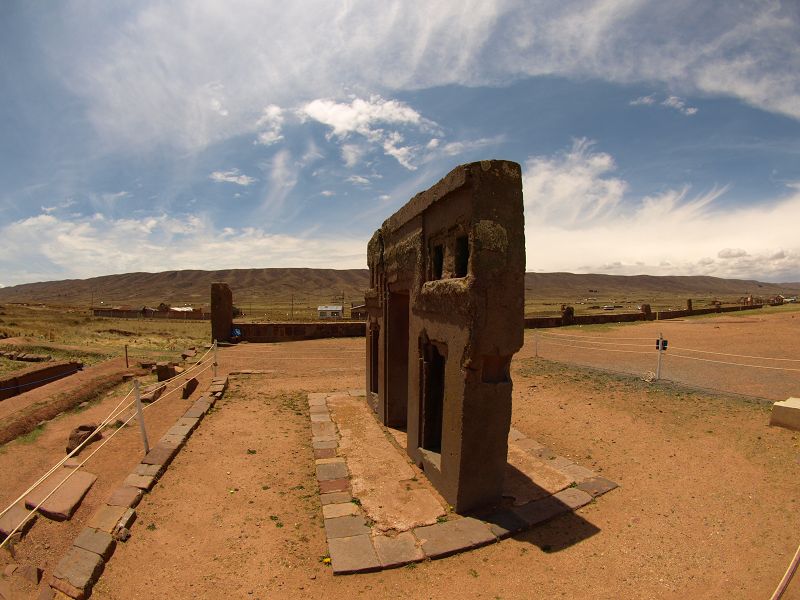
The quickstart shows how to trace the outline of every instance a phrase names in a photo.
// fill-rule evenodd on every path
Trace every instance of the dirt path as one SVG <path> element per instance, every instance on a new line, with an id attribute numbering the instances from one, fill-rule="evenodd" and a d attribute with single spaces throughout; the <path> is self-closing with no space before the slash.
<path id="1" fill-rule="evenodd" d="M 567 516 L 500 543 L 446 559 L 379 573 L 335 578 L 318 560 L 326 553 L 319 502 L 314 489 L 309 417 L 300 392 L 363 387 L 363 340 L 322 340 L 291 344 L 241 346 L 220 351 L 224 369 L 265 369 L 266 374 L 235 378 L 225 400 L 202 424 L 152 494 L 143 500 L 131 540 L 118 548 L 95 592 L 96 598 L 295 598 L 304 596 L 329 599 L 376 598 L 765 598 L 772 592 L 796 547 L 800 528 L 797 486 L 800 479 L 800 434 L 766 426 L 766 407 L 734 398 L 695 393 L 524 358 L 514 361 L 514 426 L 529 436 L 621 483 L 622 487 L 579 510 L 579 518 Z M 800 599 L 800 583 L 794 581 L 785 598 Z"/>

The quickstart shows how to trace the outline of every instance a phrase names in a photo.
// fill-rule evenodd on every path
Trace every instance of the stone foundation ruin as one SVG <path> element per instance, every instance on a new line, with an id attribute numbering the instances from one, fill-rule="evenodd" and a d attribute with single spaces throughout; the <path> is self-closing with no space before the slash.
<path id="1" fill-rule="evenodd" d="M 366 385 L 368 399 L 384 425 L 407 429 L 407 454 L 422 467 L 432 483 L 459 513 L 499 501 L 507 458 L 512 384 L 509 370 L 511 359 L 523 344 L 525 250 L 523 204 L 520 165 L 506 161 L 483 161 L 457 167 L 431 188 L 419 194 L 384 222 L 367 245 L 371 288 L 365 293 L 368 313 Z"/>

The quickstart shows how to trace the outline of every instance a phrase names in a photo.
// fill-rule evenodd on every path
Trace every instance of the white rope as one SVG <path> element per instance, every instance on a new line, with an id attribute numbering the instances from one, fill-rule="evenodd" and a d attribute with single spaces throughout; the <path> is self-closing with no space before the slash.
<path id="1" fill-rule="evenodd" d="M 743 367 L 747 367 L 785 371 L 800 372 L 800 369 L 777 367 L 762 365 L 758 365 L 721 361 L 681 355 L 669 353 L 671 354 L 667 355 L 671 358 L 680 358 L 705 362 Z"/>
<path id="2" fill-rule="evenodd" d="M 652 355 L 656 352 L 648 352 L 625 350 L 617 350 L 606 348 L 588 347 L 582 346 L 578 346 L 566 344 L 562 344 L 555 342 L 549 341 L 548 343 L 552 345 L 579 349 L 583 349 L 609 352 L 628 353 L 643 354 L 648 355 Z"/>
<path id="3" fill-rule="evenodd" d="M 797 569 L 800 564 L 800 546 L 798 546 L 797 550 L 784 575 L 781 581 L 770 599 L 771 600 L 779 600 L 783 596 Z"/>
<path id="4" fill-rule="evenodd" d="M 608 337 L 592 336 L 588 336 L 572 334 L 566 334 L 542 331 L 535 328 L 534 332 L 544 335 L 549 335 L 559 337 L 568 337 L 584 339 L 601 339 L 603 340 L 614 339 L 630 341 L 649 341 L 655 338 L 633 337 L 616 337 L 612 338 Z"/>
<path id="5" fill-rule="evenodd" d="M 785 361 L 792 362 L 800 362 L 800 359 L 780 358 L 758 356 L 744 355 L 711 351 L 690 349 L 677 347 L 670 348 L 673 350 L 685 351 L 697 353 L 710 354 L 725 356 L 754 359 L 763 360 Z"/>
<path id="6" fill-rule="evenodd" d="M 593 339 L 603 339 L 601 338 L 590 338 L 582 339 L 582 336 L 574 336 L 578 339 L 569 339 L 564 341 L 566 341 L 582 343 L 604 345 L 610 345 L 623 346 L 634 347 L 647 348 L 651 347 L 650 344 L 645 345 L 643 344 L 634 344 L 614 342 L 612 341 L 607 342 L 591 341 Z M 553 334 L 541 334 L 547 336 L 554 336 Z M 560 336 L 556 336 L 554 337 L 562 337 Z"/>

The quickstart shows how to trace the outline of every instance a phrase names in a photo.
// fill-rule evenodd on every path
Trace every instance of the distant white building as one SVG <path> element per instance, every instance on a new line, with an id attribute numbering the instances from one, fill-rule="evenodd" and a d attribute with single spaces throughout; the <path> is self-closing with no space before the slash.
<path id="1" fill-rule="evenodd" d="M 318 319 L 339 319 L 343 318 L 343 305 L 323 305 L 318 307 Z"/>

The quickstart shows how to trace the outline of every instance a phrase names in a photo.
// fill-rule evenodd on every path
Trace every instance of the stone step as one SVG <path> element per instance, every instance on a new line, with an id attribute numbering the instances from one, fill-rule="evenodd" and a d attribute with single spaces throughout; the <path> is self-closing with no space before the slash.
<path id="1" fill-rule="evenodd" d="M 85 495 L 97 479 L 96 475 L 82 470 L 78 471 L 63 468 L 57 471 L 41 484 L 25 498 L 25 506 L 32 510 L 59 484 L 63 481 L 68 474 L 74 473 L 55 493 L 42 503 L 38 510 L 43 516 L 54 520 L 61 521 L 70 519 Z"/>

